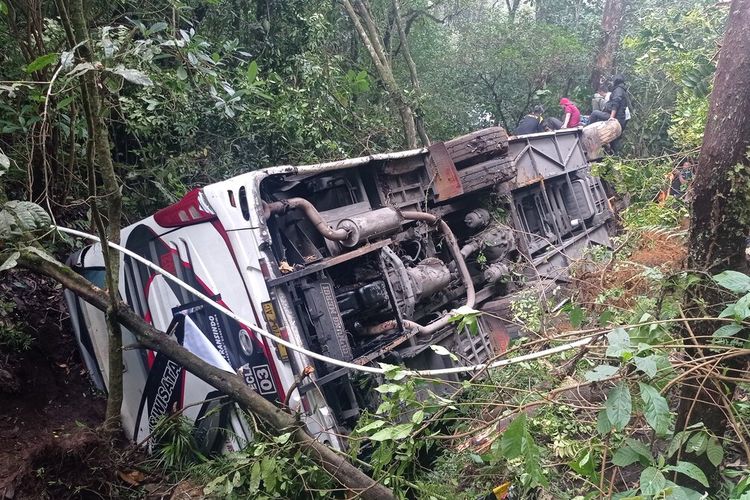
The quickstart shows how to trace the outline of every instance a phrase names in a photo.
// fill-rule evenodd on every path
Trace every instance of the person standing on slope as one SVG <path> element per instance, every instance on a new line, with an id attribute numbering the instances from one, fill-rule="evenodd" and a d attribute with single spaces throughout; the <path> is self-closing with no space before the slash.
<path id="1" fill-rule="evenodd" d="M 580 112 L 576 106 L 567 98 L 564 97 L 560 99 L 560 104 L 563 109 L 563 115 L 564 113 L 562 128 L 572 128 L 576 127 L 580 125 Z"/>
<path id="2" fill-rule="evenodd" d="M 605 110 L 605 107 L 610 95 L 606 88 L 606 85 L 603 83 L 599 85 L 599 86 L 593 96 L 591 102 L 592 112 L 598 111 L 600 112 Z"/>
<path id="3" fill-rule="evenodd" d="M 628 100 L 627 93 L 625 87 L 625 78 L 621 75 L 616 75 L 613 80 L 613 87 L 606 109 L 610 113 L 609 117 L 617 119 L 621 126 L 622 132 L 619 137 L 612 142 L 611 146 L 614 153 L 617 154 L 621 146 L 622 137 L 626 127 L 627 120 L 629 119 Z"/>

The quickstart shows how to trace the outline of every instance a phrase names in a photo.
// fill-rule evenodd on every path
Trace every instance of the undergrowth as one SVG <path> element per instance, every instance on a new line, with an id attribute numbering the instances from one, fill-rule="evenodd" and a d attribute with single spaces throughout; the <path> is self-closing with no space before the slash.
<path id="1" fill-rule="evenodd" d="M 166 474 L 165 483 L 179 483 L 184 481 L 201 486 L 199 490 L 209 498 L 256 498 L 261 499 L 284 498 L 328 498 L 339 490 L 331 477 L 316 463 L 295 446 L 290 440 L 291 432 L 275 436 L 269 433 L 249 415 L 241 413 L 247 424 L 253 426 L 253 439 L 238 451 L 210 454 L 202 452 L 193 434 L 193 422 L 180 415 L 164 416 L 157 424 L 152 436 L 154 449 L 153 458 L 145 464 L 152 471 Z"/>
<path id="2" fill-rule="evenodd" d="M 686 289 L 702 279 L 684 269 L 685 247 L 679 231 L 649 228 L 631 232 L 615 242 L 615 249 L 596 248 L 574 266 L 564 305 L 552 308 L 562 297 L 547 301 L 523 293 L 512 312 L 526 330 L 503 355 L 511 364 L 450 382 L 412 376 L 399 366 L 382 364 L 387 374 L 375 385 L 381 401 L 377 409 L 365 413 L 348 437 L 350 459 L 402 498 L 447 499 L 502 498 L 573 499 L 613 498 L 650 499 L 704 499 L 711 480 L 714 486 L 708 498 L 743 500 L 750 498 L 746 421 L 750 418 L 749 383 L 741 380 L 735 400 L 724 409 L 732 415 L 727 435 L 713 435 L 701 423 L 677 432 L 675 418 L 681 380 L 697 365 L 683 357 L 684 312 L 680 305 Z M 290 434 L 272 435 L 249 419 L 255 438 L 242 451 L 210 457 L 192 449 L 189 427 L 176 420 L 160 438 L 159 466 L 170 469 L 174 481 L 187 477 L 202 486 L 206 495 L 224 498 L 345 498 L 346 494 L 329 475 L 291 443 Z M 713 285 L 740 294 L 726 304 L 722 328 L 702 343 L 721 354 L 750 348 L 738 335 L 750 314 L 750 278 L 735 272 L 714 276 Z M 514 361 L 517 357 L 582 338 L 592 339 L 587 345 L 535 359 Z M 454 321 L 458 328 L 476 329 L 479 316 L 476 311 L 463 311 Z M 688 452 L 719 467 L 719 483 L 682 452 Z M 454 357 L 447 349 L 434 346 L 435 354 Z"/>
<path id="3" fill-rule="evenodd" d="M 15 303 L 10 301 L 0 300 L 0 352 L 18 353 L 30 349 L 34 339 L 20 327 L 20 322 L 14 317 L 13 313 L 15 310 Z"/>
<path id="4" fill-rule="evenodd" d="M 373 447 L 369 459 L 377 479 L 391 483 L 404 497 L 433 498 L 476 498 L 493 490 L 512 493 L 512 498 L 676 498 L 704 498 L 711 478 L 680 451 L 680 447 L 721 467 L 723 487 L 713 490 L 711 498 L 748 498 L 746 431 L 742 424 L 732 425 L 727 436 L 714 436 L 701 424 L 676 433 L 675 418 L 679 382 L 692 365 L 679 356 L 682 343 L 681 299 L 686 289 L 700 279 L 682 269 L 685 256 L 684 242 L 676 232 L 650 229 L 634 233 L 619 242 L 618 251 L 603 251 L 574 270 L 569 302 L 542 324 L 528 296 L 524 295 L 513 313 L 539 340 L 522 339 L 511 347 L 508 358 L 585 336 L 593 339 L 583 350 L 569 350 L 537 360 L 519 362 L 451 386 L 445 395 L 414 396 L 427 381 L 408 377 L 397 367 L 390 367 L 385 384 L 378 388 L 385 401 L 376 412 L 363 418 L 354 435 L 360 447 Z M 727 324 L 704 343 L 734 349 L 749 347 L 735 337 L 749 313 L 741 299 L 727 308 Z M 749 409 L 743 397 L 728 409 L 739 423 Z M 715 285 L 745 292 L 731 280 L 743 280 L 726 274 L 715 277 Z M 555 327 L 568 324 L 568 332 Z M 748 390 L 743 382 L 739 392 Z"/>

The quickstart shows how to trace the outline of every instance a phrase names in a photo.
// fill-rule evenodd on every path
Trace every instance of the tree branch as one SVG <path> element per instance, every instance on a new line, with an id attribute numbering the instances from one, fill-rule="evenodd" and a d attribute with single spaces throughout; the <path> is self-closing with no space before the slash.
<path id="1" fill-rule="evenodd" d="M 425 128 L 421 111 L 418 104 L 421 96 L 421 90 L 418 78 L 416 65 L 412 57 L 407 38 L 402 22 L 400 0 L 392 0 L 392 4 L 394 11 L 395 22 L 398 32 L 403 55 L 408 67 L 412 85 L 417 96 L 417 104 L 414 109 L 415 113 L 415 122 L 416 128 L 421 140 L 422 144 L 426 147 L 430 145 L 430 141 Z"/>
<path id="2" fill-rule="evenodd" d="M 359 37 L 369 53 L 389 97 L 395 102 L 402 120 L 407 146 L 411 149 L 417 147 L 416 135 L 417 137 L 416 126 L 413 111 L 406 101 L 394 78 L 390 62 L 383 54 L 377 30 L 366 8 L 362 6 L 361 0 L 356 0 L 360 8 L 360 13 L 364 12 L 364 20 L 370 29 L 363 27 L 362 20 L 355 10 L 350 0 L 339 0 L 352 22 Z"/>
<path id="3" fill-rule="evenodd" d="M 68 267 L 38 249 L 28 247 L 21 250 L 21 255 L 18 260 L 20 265 L 33 272 L 45 275 L 57 281 L 97 309 L 104 311 L 110 308 L 121 325 L 133 333 L 142 346 L 166 356 L 218 390 L 235 400 L 239 405 L 259 417 L 279 433 L 293 431 L 292 438 L 302 451 L 324 468 L 330 475 L 354 493 L 364 499 L 391 499 L 395 497 L 390 490 L 374 480 L 329 448 L 311 437 L 300 425 L 297 419 L 266 400 L 246 385 L 243 379 L 237 375 L 217 368 L 207 363 L 147 323 L 124 303 L 119 301 L 113 305 L 107 293 L 94 285 Z"/>
<path id="4" fill-rule="evenodd" d="M 92 218 L 102 241 L 119 242 L 122 200 L 119 182 L 117 178 L 112 160 L 108 126 L 104 116 L 104 110 L 98 89 L 97 72 L 89 71 L 80 76 L 82 100 L 88 129 L 87 160 Z M 109 336 L 109 392 L 104 426 L 106 430 L 113 431 L 119 428 L 122 399 L 122 341 L 120 327 L 113 314 L 113 309 L 118 300 L 119 257 L 113 257 L 104 245 L 102 249 L 106 268 L 105 280 L 112 306 L 105 309 Z M 92 52 L 82 0 L 56 0 L 56 5 L 69 42 L 81 60 L 93 63 Z M 103 200 L 106 208 L 107 224 L 104 224 L 99 211 L 96 174 L 102 177 L 104 191 Z M 95 165 L 99 167 L 97 172 Z"/>

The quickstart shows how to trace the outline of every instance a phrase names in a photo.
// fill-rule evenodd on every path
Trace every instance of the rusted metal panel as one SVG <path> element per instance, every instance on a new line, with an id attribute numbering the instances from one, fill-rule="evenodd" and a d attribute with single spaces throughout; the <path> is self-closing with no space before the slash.
<path id="1" fill-rule="evenodd" d="M 413 156 L 415 157 L 410 157 L 392 160 L 389 160 L 383 163 L 382 167 L 382 172 L 388 175 L 399 175 L 417 170 L 424 167 L 424 156 Z"/>
<path id="2" fill-rule="evenodd" d="M 351 362 L 358 365 L 365 365 L 385 354 L 394 350 L 395 348 L 404 343 L 417 334 L 417 330 L 413 330 L 400 334 L 378 349 L 368 354 L 355 359 Z"/>
<path id="3" fill-rule="evenodd" d="M 274 287 L 303 277 L 313 273 L 318 272 L 331 267 L 362 256 L 368 253 L 384 247 L 393 242 L 391 239 L 386 239 L 367 244 L 361 247 L 334 257 L 327 258 L 315 263 L 277 278 L 267 280 L 266 282 L 269 287 Z"/>
<path id="4" fill-rule="evenodd" d="M 464 190 L 453 160 L 449 154 L 444 143 L 438 142 L 433 144 L 429 147 L 428 164 L 429 170 L 433 175 L 433 190 L 436 201 L 444 201 L 463 194 Z"/>

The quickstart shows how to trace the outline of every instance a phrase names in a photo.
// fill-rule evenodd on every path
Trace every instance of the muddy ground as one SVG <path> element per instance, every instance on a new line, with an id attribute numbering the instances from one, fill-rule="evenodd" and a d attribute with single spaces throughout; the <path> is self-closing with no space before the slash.
<path id="1" fill-rule="evenodd" d="M 47 280 L 37 278 L 21 271 L 3 273 L 0 285 L 0 303 L 3 307 L 0 328 L 23 328 L 22 332 L 33 339 L 26 350 L 0 344 L 0 498 L 101 498 L 102 491 L 90 491 L 96 461 L 103 467 L 112 462 L 102 455 L 108 448 L 93 429 L 103 420 L 105 399 L 93 390 L 77 352 L 59 286 Z"/>

